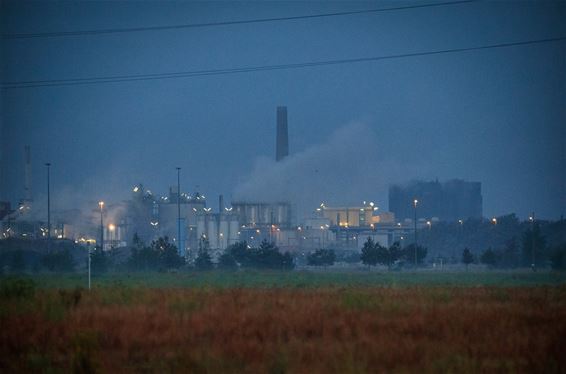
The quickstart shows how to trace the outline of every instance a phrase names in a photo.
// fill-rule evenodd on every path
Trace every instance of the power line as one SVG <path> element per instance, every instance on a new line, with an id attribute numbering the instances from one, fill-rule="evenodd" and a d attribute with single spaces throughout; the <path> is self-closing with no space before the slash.
<path id="1" fill-rule="evenodd" d="M 50 37 L 61 37 L 87 35 L 94 35 L 107 34 L 152 31 L 157 31 L 196 28 L 234 25 L 258 23 L 276 22 L 329 17 L 352 15 L 383 12 L 423 8 L 436 7 L 476 2 L 479 0 L 464 0 L 460 1 L 453 1 L 437 3 L 372 9 L 327 13 L 308 15 L 268 18 L 241 20 L 202 23 L 184 24 L 164 26 L 156 26 L 125 28 L 120 28 L 89 30 L 69 31 L 34 33 L 2 34 L 2 39 L 24 39 Z"/>
<path id="2" fill-rule="evenodd" d="M 187 71 L 177 72 L 132 75 L 125 75 L 67 79 L 6 82 L 2 82 L 2 89 L 41 87 L 63 86 L 108 83 L 151 80 L 194 77 L 216 75 L 221 75 L 278 70 L 285 70 L 323 66 L 368 62 L 424 56 L 459 53 L 473 51 L 529 45 L 553 42 L 565 41 L 566 37 L 552 38 L 524 41 L 494 44 L 474 47 L 457 48 L 400 54 L 346 59 L 329 60 L 273 65 L 252 66 L 244 67 L 219 69 Z"/>

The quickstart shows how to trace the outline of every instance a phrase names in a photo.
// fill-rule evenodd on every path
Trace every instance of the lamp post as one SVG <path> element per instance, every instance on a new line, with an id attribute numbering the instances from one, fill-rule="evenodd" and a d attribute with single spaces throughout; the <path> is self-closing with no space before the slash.
<path id="1" fill-rule="evenodd" d="M 100 232 L 101 230 L 100 237 L 100 249 L 103 250 L 104 231 L 103 220 L 103 211 L 104 203 L 103 201 L 99 201 L 100 213 Z"/>
<path id="2" fill-rule="evenodd" d="M 534 232 L 535 224 L 535 214 L 533 211 L 532 214 L 529 218 L 531 222 L 531 234 L 532 238 L 531 249 L 531 254 L 532 260 L 531 267 L 533 271 L 536 271 L 535 258 L 535 230 Z"/>
<path id="3" fill-rule="evenodd" d="M 417 265 L 417 208 L 418 200 L 416 199 L 415 198 L 413 202 L 414 208 L 414 256 L 415 268 Z"/>
<path id="4" fill-rule="evenodd" d="M 181 248 L 182 244 L 181 235 L 181 228 L 180 207 L 180 201 L 181 197 L 180 186 L 180 172 L 181 168 L 180 167 L 176 167 L 177 173 L 178 184 L 177 209 L 178 213 L 177 222 L 178 220 L 177 235 L 178 233 L 177 239 L 179 254 L 180 255 L 184 257 L 184 250 L 185 249 Z"/>
<path id="5" fill-rule="evenodd" d="M 90 291 L 91 287 L 91 252 L 90 243 L 87 243 L 88 257 L 88 288 Z"/>
<path id="6" fill-rule="evenodd" d="M 51 234 L 51 230 L 50 209 L 50 168 L 51 164 L 49 163 L 44 163 L 47 168 L 47 227 L 47 240 L 48 253 L 50 250 Z"/>

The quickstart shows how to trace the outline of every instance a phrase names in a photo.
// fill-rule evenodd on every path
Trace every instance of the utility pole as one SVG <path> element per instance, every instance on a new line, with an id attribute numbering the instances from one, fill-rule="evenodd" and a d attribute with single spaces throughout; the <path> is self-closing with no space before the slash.
<path id="1" fill-rule="evenodd" d="M 181 228 L 180 207 L 180 201 L 181 197 L 180 182 L 180 172 L 181 168 L 177 166 L 176 171 L 177 169 L 178 189 L 177 203 L 178 217 L 178 228 L 178 232 L 177 241 L 179 254 L 184 257 L 184 248 L 181 248 L 182 243 L 181 236 Z"/>
<path id="2" fill-rule="evenodd" d="M 417 265 L 417 208 L 418 200 L 416 199 L 415 198 L 413 202 L 414 204 L 414 258 L 415 268 Z"/>
<path id="3" fill-rule="evenodd" d="M 100 246 L 101 252 L 103 249 L 104 232 L 103 219 L 103 212 L 104 202 L 102 201 L 99 202 L 100 212 L 100 228 L 101 232 L 100 237 Z"/>
<path id="4" fill-rule="evenodd" d="M 532 214 L 530 218 L 531 223 L 532 245 L 531 251 L 532 261 L 531 266 L 533 271 L 536 271 L 535 258 L 535 214 L 533 211 Z"/>
<path id="5" fill-rule="evenodd" d="M 50 168 L 51 164 L 49 163 L 44 163 L 47 168 L 47 227 L 47 244 L 48 252 L 50 251 L 51 235 L 51 230 L 50 209 Z"/>
<path id="6" fill-rule="evenodd" d="M 90 291 L 91 287 L 91 252 L 90 243 L 87 243 L 88 257 L 88 288 Z"/>

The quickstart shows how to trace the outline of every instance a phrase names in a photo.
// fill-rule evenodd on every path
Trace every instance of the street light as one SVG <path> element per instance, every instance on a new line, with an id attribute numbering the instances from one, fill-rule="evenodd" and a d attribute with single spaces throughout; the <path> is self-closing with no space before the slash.
<path id="1" fill-rule="evenodd" d="M 181 238 L 181 228 L 180 207 L 180 201 L 181 197 L 180 182 L 180 172 L 181 168 L 180 167 L 176 167 L 177 172 L 178 186 L 177 203 L 178 217 L 178 234 L 178 238 L 179 254 L 184 257 L 183 248 L 181 248 L 182 244 L 183 244 Z"/>
<path id="2" fill-rule="evenodd" d="M 535 234 L 534 230 L 535 226 L 534 227 L 535 219 L 535 214 L 533 211 L 532 214 L 529 218 L 529 219 L 531 223 L 531 233 L 532 241 L 531 246 L 532 246 L 531 250 L 532 262 L 531 267 L 533 271 L 536 271 L 535 258 Z"/>
<path id="3" fill-rule="evenodd" d="M 103 220 L 103 212 L 104 202 L 100 200 L 98 204 L 100 208 L 100 232 L 101 230 L 100 239 L 100 249 L 103 250 L 104 231 Z"/>
<path id="4" fill-rule="evenodd" d="M 48 243 L 47 241 L 48 253 L 50 250 L 51 234 L 51 230 L 50 209 L 50 169 L 51 163 L 44 163 L 47 168 L 47 219 L 48 223 L 47 232 L 47 237 Z"/>
<path id="5" fill-rule="evenodd" d="M 497 220 L 494 216 L 491 221 L 495 226 L 497 224 Z"/>
<path id="6" fill-rule="evenodd" d="M 414 206 L 414 256 L 415 268 L 417 265 L 417 208 L 418 200 L 416 199 L 415 198 L 413 202 Z"/>
<path id="7" fill-rule="evenodd" d="M 88 242 L 87 241 L 88 259 L 88 288 L 90 291 L 91 287 L 91 252 L 90 243 Z"/>

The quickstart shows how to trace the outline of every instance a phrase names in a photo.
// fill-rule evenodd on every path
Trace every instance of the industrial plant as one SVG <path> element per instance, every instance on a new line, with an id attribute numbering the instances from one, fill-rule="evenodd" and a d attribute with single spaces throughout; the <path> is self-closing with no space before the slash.
<path id="1" fill-rule="evenodd" d="M 0 202 L 1 238 L 58 239 L 71 240 L 78 244 L 98 246 L 106 250 L 130 245 L 135 236 L 146 243 L 160 237 L 168 237 L 178 249 L 180 254 L 187 257 L 194 256 L 201 240 L 206 239 L 210 249 L 220 251 L 237 242 L 245 241 L 251 246 L 257 246 L 263 241 L 273 242 L 281 251 L 294 253 L 326 248 L 348 251 L 359 251 L 368 237 L 386 247 L 398 241 L 402 247 L 413 229 L 425 227 L 440 221 L 457 221 L 469 218 L 482 218 L 481 183 L 456 180 L 445 182 L 413 182 L 405 186 L 391 185 L 389 193 L 389 211 L 369 200 L 353 205 L 346 204 L 334 205 L 322 201 L 316 206 L 302 208 L 312 212 L 308 217 L 300 219 L 295 216 L 295 201 L 236 200 L 227 202 L 222 195 L 218 196 L 218 204 L 210 204 L 210 200 L 200 191 L 182 191 L 180 184 L 171 186 L 166 194 L 155 194 L 142 183 L 132 186 L 130 198 L 120 202 L 102 202 L 88 211 L 51 209 L 49 199 L 47 203 L 48 210 L 35 208 L 31 187 L 31 148 L 24 146 L 24 179 L 22 197 L 14 210 L 8 202 Z M 284 162 L 289 155 L 289 145 L 287 107 L 279 106 L 276 110 L 275 162 Z"/>

